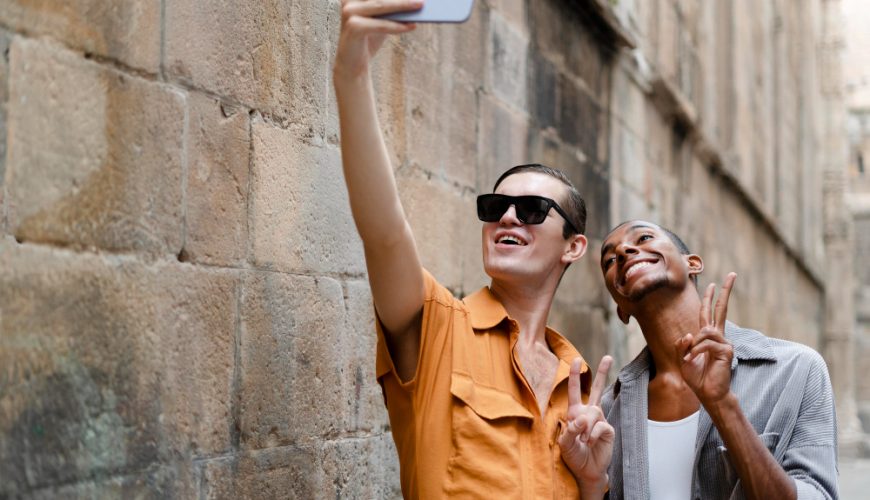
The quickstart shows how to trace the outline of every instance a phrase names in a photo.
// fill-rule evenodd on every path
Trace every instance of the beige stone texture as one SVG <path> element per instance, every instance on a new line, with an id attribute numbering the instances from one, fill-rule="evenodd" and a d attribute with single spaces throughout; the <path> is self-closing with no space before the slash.
<path id="1" fill-rule="evenodd" d="M 83 255 L 61 250 L 7 242 L 0 242 L 0 362 L 4 390 L 0 398 L 0 431 L 5 437 L 0 446 L 2 487 L 0 493 L 13 495 L 52 484 L 69 483 L 92 474 L 111 475 L 123 470 L 139 470 L 180 457 L 226 452 L 231 446 L 233 400 L 231 394 L 235 338 L 236 278 L 230 272 L 201 270 L 175 263 L 146 267 L 134 259 Z"/>
<path id="2" fill-rule="evenodd" d="M 322 466 L 325 479 L 321 491 L 324 498 L 358 498 L 401 499 L 402 495 L 398 479 L 399 475 L 398 461 L 394 444 L 389 433 L 364 438 L 327 441 L 322 448 Z"/>
<path id="3" fill-rule="evenodd" d="M 228 457 L 223 457 L 205 461 L 202 465 L 200 495 L 204 498 L 212 500 L 231 498 L 277 498 L 296 499 L 327 498 L 319 495 L 324 478 L 318 463 L 318 453 L 316 449 L 289 446 L 241 453 Z"/>
<path id="4" fill-rule="evenodd" d="M 227 0 L 206 3 L 196 0 L 177 0 L 165 5 L 165 64 L 168 77 L 231 99 L 269 115 L 309 136 L 324 136 L 328 106 L 331 49 L 330 36 L 339 20 L 336 2 L 270 0 L 262 2 L 239 2 Z"/>
<path id="5" fill-rule="evenodd" d="M 346 322 L 342 329 L 339 344 L 343 348 L 344 365 L 341 369 L 343 402 L 347 419 L 347 430 L 354 433 L 365 432 L 376 432 L 389 426 L 388 418 L 383 400 L 382 389 L 376 380 L 374 357 L 376 350 L 376 343 L 374 310 L 368 281 L 346 281 L 343 287 Z"/>
<path id="6" fill-rule="evenodd" d="M 7 129 L 8 85 L 9 66 L 7 56 L 0 59 L 0 234 L 6 234 L 6 190 L 5 185 Z M 0 30 L 0 53 L 7 54 L 9 49 L 10 42 L 10 38 L 5 30 Z"/>
<path id="7" fill-rule="evenodd" d="M 480 251 L 480 223 L 476 216 L 475 197 L 465 189 L 455 187 L 452 183 L 434 177 L 421 170 L 411 168 L 397 172 L 397 183 L 405 212 L 410 222 L 422 263 L 445 287 L 458 294 L 463 287 L 463 274 L 466 269 L 482 268 L 482 259 Z M 488 280 L 478 285 L 487 284 Z M 475 249 L 474 241 L 478 242 Z"/>
<path id="8" fill-rule="evenodd" d="M 249 212 L 250 221 L 251 257 L 257 267 L 287 271 L 310 271 L 326 273 L 361 273 L 365 270 L 361 243 L 352 219 L 341 167 L 339 150 L 330 145 L 318 147 L 301 140 L 297 134 L 260 120 L 252 122 L 251 196 Z"/>
<path id="9" fill-rule="evenodd" d="M 10 49 L 9 123 L 6 182 L 10 230 L 21 240 L 120 251 L 140 251 L 157 254 L 178 253 L 181 246 L 181 179 L 183 166 L 183 132 L 185 125 L 185 95 L 169 87 L 112 70 L 81 59 L 74 53 L 52 43 L 16 37 Z"/>
<path id="10" fill-rule="evenodd" d="M 245 276 L 241 302 L 240 413 L 241 443 L 245 450 L 294 446 L 312 446 L 313 440 L 339 434 L 345 429 L 350 418 L 342 385 L 344 371 L 349 369 L 346 360 L 350 353 L 344 351 L 345 309 L 341 284 L 330 278 L 287 275 L 271 272 L 253 272 Z"/>
<path id="11" fill-rule="evenodd" d="M 193 93 L 190 98 L 189 122 L 187 133 L 187 171 L 184 250 L 186 259 L 191 262 L 220 265 L 237 265 L 246 259 L 248 243 L 248 226 L 249 158 L 251 151 L 249 116 L 245 109 L 224 104 L 214 99 Z"/>
<path id="12" fill-rule="evenodd" d="M 527 108 L 527 58 L 529 39 L 510 24 L 497 12 L 491 12 L 489 30 L 491 39 L 487 45 L 489 52 L 487 56 L 488 67 L 487 78 L 487 89 L 491 89 L 492 95 L 507 105 L 514 107 L 521 110 Z"/>
<path id="13" fill-rule="evenodd" d="M 528 147 L 526 139 L 530 129 L 527 115 L 518 112 L 485 94 L 479 98 L 478 159 L 479 166 L 476 186 L 479 193 L 491 192 L 493 184 L 504 171 L 514 165 L 532 162 L 528 154 Z"/>
<path id="14" fill-rule="evenodd" d="M 37 37 L 41 36 L 50 37 L 80 51 L 90 54 L 115 60 L 126 66 L 151 73 L 158 73 L 161 59 L 161 14 L 162 4 L 160 0 L 116 0 L 109 2 L 101 0 L 51 0 L 43 1 L 21 0 L 7 0 L 0 7 L 0 24 L 12 30 Z"/>

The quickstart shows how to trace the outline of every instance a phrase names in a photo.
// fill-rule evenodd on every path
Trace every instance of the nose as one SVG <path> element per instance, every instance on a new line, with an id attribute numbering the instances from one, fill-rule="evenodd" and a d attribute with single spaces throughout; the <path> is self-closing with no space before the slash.
<path id="1" fill-rule="evenodd" d="M 518 218 L 515 207 L 512 203 L 502 216 L 499 221 L 500 225 L 521 225 L 522 221 Z"/>
<path id="2" fill-rule="evenodd" d="M 628 257 L 636 254 L 639 252 L 637 248 L 629 243 L 623 242 L 616 246 L 615 251 L 618 261 L 621 262 L 625 261 Z"/>

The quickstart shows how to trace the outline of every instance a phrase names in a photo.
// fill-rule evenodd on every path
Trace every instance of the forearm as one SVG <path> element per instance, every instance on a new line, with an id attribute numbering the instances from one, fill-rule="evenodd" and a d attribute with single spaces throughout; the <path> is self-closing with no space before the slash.
<path id="1" fill-rule="evenodd" d="M 797 495 L 794 481 L 777 462 L 763 443 L 741 409 L 734 393 L 730 393 L 716 404 L 704 404 L 728 451 L 728 456 L 738 475 L 747 498 L 754 499 L 780 498 L 787 499 L 795 499 Z"/>
<path id="2" fill-rule="evenodd" d="M 334 82 L 339 112 L 343 169 L 353 218 L 365 248 L 365 256 L 374 303 L 388 334 L 403 335 L 408 331 L 415 332 L 420 328 L 413 323 L 423 305 L 423 280 L 420 261 L 410 228 L 401 205 L 396 184 L 377 116 L 374 95 L 368 70 L 351 76 L 337 68 L 334 72 Z M 412 352 L 412 361 L 416 353 L 412 344 L 407 350 Z"/>
<path id="3" fill-rule="evenodd" d="M 406 219 L 399 200 L 398 192 L 387 150 L 378 119 L 371 79 L 367 70 L 361 74 L 345 75 L 337 69 L 333 74 L 339 114 L 343 170 L 353 216 L 359 233 L 364 243 L 388 246 L 397 238 L 397 228 L 405 228 Z"/>

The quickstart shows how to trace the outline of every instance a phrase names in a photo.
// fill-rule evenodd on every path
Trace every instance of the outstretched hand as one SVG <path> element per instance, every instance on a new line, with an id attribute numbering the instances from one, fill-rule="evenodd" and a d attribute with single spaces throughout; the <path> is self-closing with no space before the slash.
<path id="1" fill-rule="evenodd" d="M 702 300 L 699 317 L 699 330 L 697 334 L 687 334 L 675 341 L 675 351 L 683 378 L 705 407 L 721 400 L 730 393 L 731 365 L 733 354 L 733 346 L 725 339 L 725 326 L 729 298 L 736 278 L 736 273 L 728 273 L 714 308 L 713 299 L 716 285 L 711 283 L 708 287 Z"/>
<path id="2" fill-rule="evenodd" d="M 582 362 L 581 358 L 576 358 L 571 365 L 568 388 L 569 394 L 569 405 L 566 422 L 558 439 L 562 457 L 583 490 L 585 485 L 603 488 L 607 483 L 607 470 L 610 464 L 613 449 L 614 429 L 605 419 L 601 406 L 601 398 L 613 360 L 610 356 L 603 356 L 592 385 L 587 403 L 582 402 L 580 377 Z"/>
<path id="3" fill-rule="evenodd" d="M 404 23 L 376 17 L 387 14 L 420 9 L 424 0 L 342 0 L 342 8 L 341 29 L 336 56 L 334 71 L 337 76 L 357 77 L 368 70 L 370 61 L 382 45 L 387 35 L 405 33 L 416 29 L 415 23 Z"/>

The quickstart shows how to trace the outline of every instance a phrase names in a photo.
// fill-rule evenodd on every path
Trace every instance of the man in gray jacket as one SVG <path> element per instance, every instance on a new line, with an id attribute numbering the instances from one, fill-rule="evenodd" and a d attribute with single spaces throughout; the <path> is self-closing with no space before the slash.
<path id="1" fill-rule="evenodd" d="M 756 498 L 760 499 L 837 498 L 836 427 L 832 389 L 824 360 L 813 350 L 799 344 L 771 338 L 726 321 L 728 300 L 736 275 L 729 274 L 714 305 L 715 284 L 711 284 L 701 298 L 697 289 L 697 275 L 703 271 L 703 259 L 689 252 L 684 243 L 670 231 L 650 222 L 632 221 L 617 226 L 603 242 L 600 261 L 607 288 L 616 303 L 618 315 L 625 324 L 634 316 L 648 344 L 638 357 L 621 370 L 614 385 L 603 392 L 602 410 L 616 432 L 610 470 L 610 498 Z"/>

